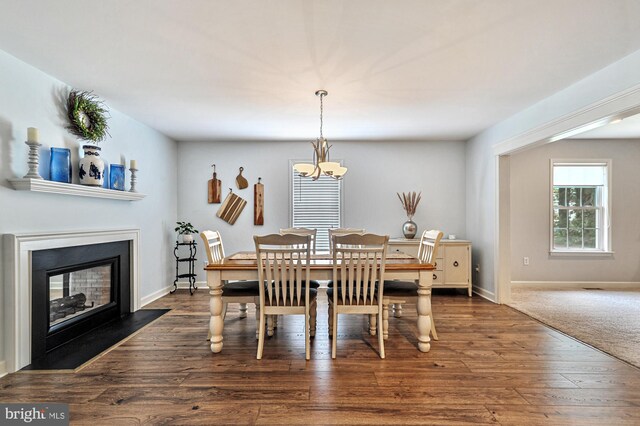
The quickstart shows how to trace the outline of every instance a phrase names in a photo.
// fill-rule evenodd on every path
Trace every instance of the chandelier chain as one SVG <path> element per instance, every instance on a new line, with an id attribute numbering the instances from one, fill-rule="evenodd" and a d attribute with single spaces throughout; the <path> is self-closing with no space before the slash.
<path id="1" fill-rule="evenodd" d="M 320 96 L 320 139 L 323 139 L 323 98 L 324 94 L 321 93 Z"/>

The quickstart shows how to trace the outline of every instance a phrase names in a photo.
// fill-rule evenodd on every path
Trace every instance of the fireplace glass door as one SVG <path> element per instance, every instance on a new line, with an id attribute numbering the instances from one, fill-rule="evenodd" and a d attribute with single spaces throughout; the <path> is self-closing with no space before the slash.
<path id="1" fill-rule="evenodd" d="M 99 310 L 110 304 L 116 303 L 113 292 L 112 264 L 87 267 L 81 269 L 49 276 L 49 327 L 50 331 L 65 322 L 89 313 L 95 310 Z"/>

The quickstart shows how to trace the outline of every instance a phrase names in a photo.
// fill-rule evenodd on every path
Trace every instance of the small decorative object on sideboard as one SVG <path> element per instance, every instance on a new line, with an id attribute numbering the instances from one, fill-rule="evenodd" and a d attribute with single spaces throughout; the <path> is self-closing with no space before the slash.
<path id="1" fill-rule="evenodd" d="M 125 179 L 125 169 L 124 165 L 118 164 L 110 164 L 110 189 L 124 191 Z"/>
<path id="2" fill-rule="evenodd" d="M 130 184 L 130 188 L 129 192 L 137 192 L 136 187 L 137 179 L 136 172 L 138 171 L 137 166 L 137 161 L 135 160 L 131 160 L 130 163 L 131 180 Z"/>
<path id="3" fill-rule="evenodd" d="M 61 148 L 51 147 L 50 166 L 50 180 L 56 182 L 71 183 L 72 171 L 70 153 L 70 149 L 66 148 Z"/>
<path id="4" fill-rule="evenodd" d="M 408 219 L 403 225 L 403 233 L 406 239 L 413 239 L 417 232 L 417 226 L 412 220 L 413 216 L 414 216 L 419 202 L 421 198 L 421 193 L 417 194 L 415 191 L 408 193 L 402 193 L 402 197 L 398 192 L 397 194 L 401 202 L 402 206 L 405 211 L 407 215 Z"/>
<path id="5" fill-rule="evenodd" d="M 175 223 L 179 226 L 175 226 L 175 231 L 180 235 L 182 235 L 182 243 L 188 243 L 193 242 L 193 234 L 197 234 L 199 231 L 189 222 L 180 221 Z"/>
<path id="6" fill-rule="evenodd" d="M 83 145 L 84 157 L 79 162 L 79 181 L 81 185 L 98 186 L 102 186 L 104 178 L 104 162 L 100 157 L 100 147 L 93 145 Z"/>
<path id="7" fill-rule="evenodd" d="M 27 130 L 27 141 L 24 143 L 29 146 L 28 163 L 28 172 L 23 178 L 38 179 L 44 179 L 38 174 L 39 158 L 39 149 L 41 145 L 39 142 L 39 132 L 37 128 L 29 127 Z"/>

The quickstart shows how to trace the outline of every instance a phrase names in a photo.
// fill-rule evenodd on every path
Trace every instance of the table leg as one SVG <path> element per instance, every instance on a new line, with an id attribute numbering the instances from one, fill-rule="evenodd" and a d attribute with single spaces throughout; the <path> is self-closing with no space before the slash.
<path id="1" fill-rule="evenodd" d="M 209 270 L 207 273 L 207 284 L 210 289 L 210 312 L 211 316 L 209 325 L 210 343 L 211 351 L 214 353 L 218 353 L 222 351 L 223 343 L 223 332 L 224 322 L 223 318 L 222 285 L 220 271 L 215 271 Z"/>
<path id="2" fill-rule="evenodd" d="M 431 326 L 431 299 L 432 277 L 432 271 L 420 271 L 418 285 L 418 298 L 416 306 L 418 317 L 417 321 L 418 337 L 418 347 L 421 352 L 428 352 L 430 349 L 430 337 L 429 337 Z"/>

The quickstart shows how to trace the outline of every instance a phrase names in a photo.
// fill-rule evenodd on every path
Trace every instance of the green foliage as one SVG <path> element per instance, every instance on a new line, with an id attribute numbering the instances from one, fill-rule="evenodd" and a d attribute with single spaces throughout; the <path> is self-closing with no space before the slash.
<path id="1" fill-rule="evenodd" d="M 90 92 L 72 90 L 69 94 L 67 101 L 67 115 L 70 123 L 67 129 L 74 135 L 81 139 L 91 141 L 97 143 L 103 141 L 109 133 L 107 121 L 110 116 L 106 107 L 101 100 Z"/>
<path id="2" fill-rule="evenodd" d="M 195 234 L 199 232 L 191 223 L 187 222 L 179 221 L 180 222 L 176 222 L 178 226 L 174 230 L 180 234 L 180 235 L 191 234 Z"/>

